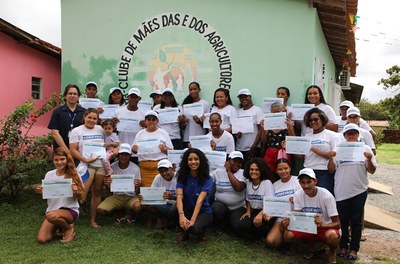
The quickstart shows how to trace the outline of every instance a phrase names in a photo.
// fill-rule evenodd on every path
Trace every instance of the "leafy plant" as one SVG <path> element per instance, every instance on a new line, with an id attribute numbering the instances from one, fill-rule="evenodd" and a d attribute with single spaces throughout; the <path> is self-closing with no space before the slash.
<path id="1" fill-rule="evenodd" d="M 41 175 L 49 169 L 51 153 L 51 144 L 52 140 L 50 135 L 42 136 L 29 136 L 29 132 L 33 126 L 37 122 L 37 118 L 54 108 L 60 100 L 60 95 L 54 94 L 43 106 L 36 110 L 33 102 L 29 101 L 17 106 L 15 110 L 10 113 L 5 120 L 0 120 L 0 195 L 1 199 L 15 199 L 23 188 L 37 180 L 36 176 Z"/>

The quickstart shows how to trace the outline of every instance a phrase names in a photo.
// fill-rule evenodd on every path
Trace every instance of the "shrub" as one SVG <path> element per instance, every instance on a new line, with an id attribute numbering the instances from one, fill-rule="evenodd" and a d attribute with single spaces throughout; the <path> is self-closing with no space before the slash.
<path id="1" fill-rule="evenodd" d="M 42 177 L 44 173 L 48 170 L 50 165 L 52 139 L 50 135 L 33 137 L 28 135 L 31 128 L 37 122 L 37 118 L 55 107 L 60 100 L 60 95 L 55 94 L 40 108 L 37 111 L 33 102 L 29 101 L 17 106 L 15 110 L 10 113 L 5 120 L 0 120 L 0 198 L 6 200 L 17 198 L 21 190 L 28 185 L 38 181 L 38 177 Z"/>

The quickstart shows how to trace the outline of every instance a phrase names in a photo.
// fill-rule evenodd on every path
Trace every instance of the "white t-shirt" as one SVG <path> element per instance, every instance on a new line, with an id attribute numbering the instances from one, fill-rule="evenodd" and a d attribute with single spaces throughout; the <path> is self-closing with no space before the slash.
<path id="1" fill-rule="evenodd" d="M 302 189 L 294 193 L 294 210 L 299 210 L 305 212 L 316 213 L 321 215 L 323 223 L 330 223 L 332 222 L 330 218 L 334 216 L 338 216 L 335 199 L 329 191 L 324 188 L 320 187 L 314 187 L 317 188 L 317 194 L 313 197 L 309 197 Z"/>
<path id="2" fill-rule="evenodd" d="M 179 139 L 181 138 L 180 133 L 180 129 L 179 124 L 177 119 L 176 122 L 165 124 L 159 124 L 159 127 L 163 129 L 168 133 L 171 140 L 174 139 Z M 161 104 L 154 106 L 153 109 L 155 111 L 158 113 L 161 108 Z M 181 106 L 178 106 L 179 114 L 180 116 L 183 112 Z M 165 107 L 165 109 L 171 108 L 173 107 Z"/>
<path id="3" fill-rule="evenodd" d="M 125 118 L 129 118 L 133 119 L 144 120 L 145 118 L 145 113 L 139 108 L 135 111 L 128 110 L 126 105 L 125 107 L 118 108 L 115 114 L 118 119 Z M 120 131 L 119 130 L 118 135 L 121 144 L 124 143 L 128 143 L 126 144 L 132 145 L 133 142 L 137 133 L 138 132 Z"/>
<path id="4" fill-rule="evenodd" d="M 160 174 L 157 174 L 154 179 L 151 185 L 151 187 L 165 187 L 167 192 L 171 193 L 172 195 L 176 195 L 176 189 L 177 177 L 175 174 L 174 176 L 170 181 L 166 181 Z M 168 205 L 169 204 L 171 204 L 175 203 L 175 200 L 167 200 Z"/>
<path id="5" fill-rule="evenodd" d="M 327 152 L 331 151 L 335 148 L 336 144 L 340 143 L 340 139 L 336 133 L 325 128 L 322 132 L 316 134 L 310 133 L 305 136 L 311 138 L 311 147 L 317 147 L 320 151 Z M 314 170 L 327 170 L 328 159 L 318 155 L 311 151 L 305 156 L 304 163 L 304 167 L 310 168 Z"/>
<path id="6" fill-rule="evenodd" d="M 337 117 L 332 107 L 331 106 L 326 104 L 320 103 L 319 105 L 315 106 L 324 112 L 328 118 L 329 121 L 335 124 L 339 124 L 338 123 Z M 301 135 L 303 136 L 311 132 L 312 134 L 312 128 L 308 127 L 303 123 L 305 122 L 301 122 L 301 129 L 302 127 Z"/>
<path id="7" fill-rule="evenodd" d="M 246 110 L 245 111 L 242 107 L 238 111 L 238 117 L 245 116 L 252 116 L 253 118 L 253 133 L 242 133 L 241 137 L 237 139 L 236 144 L 236 150 L 243 151 L 249 151 L 254 142 L 258 133 L 258 126 L 263 119 L 264 119 L 263 114 L 263 112 L 261 108 L 253 105 L 252 107 Z"/>
<path id="8" fill-rule="evenodd" d="M 340 201 L 348 199 L 360 194 L 368 190 L 368 175 L 366 167 L 367 159 L 363 162 L 356 162 L 342 161 L 335 158 L 333 160 L 336 166 L 335 179 L 335 183 L 334 190 L 336 201 Z M 372 154 L 372 160 L 371 160 L 375 167 L 377 166 L 377 162 L 375 157 L 370 147 L 365 144 L 365 152 Z"/>
<path id="9" fill-rule="evenodd" d="M 252 182 L 247 179 L 246 182 L 246 199 L 250 204 L 252 209 L 263 209 L 263 197 L 265 196 L 270 197 L 274 197 L 274 189 L 272 184 L 270 180 L 265 180 L 261 181 L 259 186 L 258 187 L 254 187 L 252 183 Z"/>
<path id="10" fill-rule="evenodd" d="M 223 108 L 221 108 L 221 109 L 216 106 L 213 106 L 211 110 L 211 114 L 215 112 L 220 114 L 222 119 L 222 121 L 221 128 L 225 130 L 226 129 L 228 129 L 231 125 L 231 118 L 237 117 L 237 112 L 236 108 L 231 105 L 227 105 Z"/>
<path id="11" fill-rule="evenodd" d="M 165 130 L 161 128 L 157 128 L 157 130 L 153 132 L 148 132 L 144 129 L 140 130 L 134 140 L 133 145 L 138 145 L 138 140 L 158 139 L 159 143 L 159 144 L 163 144 L 167 147 L 173 150 L 173 146 L 170 138 L 168 134 Z M 161 151 L 157 145 L 157 147 L 152 154 L 138 154 L 138 160 L 140 161 L 147 160 L 151 160 L 155 161 L 157 160 L 166 159 L 167 158 L 167 154 Z"/>
<path id="12" fill-rule="evenodd" d="M 222 135 L 220 136 L 222 137 L 217 138 L 212 135 L 212 132 L 209 132 L 210 137 L 211 135 L 211 140 L 212 140 L 216 143 L 216 147 L 215 151 L 220 151 L 225 152 L 228 154 L 235 150 L 235 145 L 233 135 L 228 132 L 224 130 Z"/>
<path id="13" fill-rule="evenodd" d="M 120 168 L 118 162 L 118 161 L 115 162 L 110 165 L 113 171 L 113 174 L 118 175 L 134 175 L 134 179 L 138 179 L 141 180 L 141 176 L 139 167 L 135 164 L 133 162 L 129 162 L 129 164 L 127 168 L 123 169 Z M 136 193 L 134 192 L 114 192 L 114 194 L 119 195 L 136 196 Z"/>
<path id="14" fill-rule="evenodd" d="M 73 210 L 79 214 L 79 205 L 78 198 L 74 197 L 70 197 L 66 198 L 55 198 L 47 199 L 47 202 L 48 206 L 46 210 L 46 213 L 56 210 L 60 209 L 62 207 L 68 208 Z M 65 175 L 59 176 L 56 175 L 56 170 L 52 170 L 48 172 L 47 172 L 44 179 L 47 180 L 53 180 L 64 179 Z"/>
<path id="15" fill-rule="evenodd" d="M 287 197 L 285 196 L 293 197 L 293 196 L 296 191 L 301 189 L 301 187 L 298 180 L 296 176 L 291 176 L 290 180 L 289 181 L 284 183 L 280 180 L 279 180 L 274 183 L 273 184 L 275 195 L 275 197 Z"/>
<path id="16" fill-rule="evenodd" d="M 189 142 L 189 138 L 190 136 L 194 136 L 205 135 L 206 133 L 206 131 L 201 124 L 198 124 L 194 121 L 192 116 L 185 116 L 188 118 L 188 122 L 184 131 L 183 140 L 185 142 Z M 206 100 L 202 99 L 200 99 L 200 101 L 195 103 L 202 103 L 203 105 L 203 112 L 205 113 L 209 113 L 210 109 L 209 104 Z M 201 119 L 201 116 L 198 117 Z"/>
<path id="17" fill-rule="evenodd" d="M 226 205 L 230 211 L 241 207 L 245 207 L 245 193 L 246 193 L 245 189 L 240 192 L 234 190 L 230 181 L 227 173 L 225 168 L 223 169 L 218 169 L 210 173 L 210 175 L 213 179 L 216 187 L 215 200 L 220 202 Z M 239 169 L 236 173 L 233 174 L 235 178 L 241 182 L 246 183 L 246 179 L 243 175 L 243 170 Z"/>
<path id="18" fill-rule="evenodd" d="M 78 149 L 81 154 L 83 153 L 83 147 L 84 143 L 91 142 L 99 142 L 104 143 L 105 135 L 102 127 L 98 125 L 95 125 L 94 128 L 90 129 L 86 128 L 83 124 L 81 126 L 74 128 L 71 132 L 69 139 L 70 144 L 73 143 L 79 143 L 79 147 Z M 103 167 L 102 163 L 100 159 L 97 159 L 97 160 L 87 165 L 89 165 L 95 167 Z"/>

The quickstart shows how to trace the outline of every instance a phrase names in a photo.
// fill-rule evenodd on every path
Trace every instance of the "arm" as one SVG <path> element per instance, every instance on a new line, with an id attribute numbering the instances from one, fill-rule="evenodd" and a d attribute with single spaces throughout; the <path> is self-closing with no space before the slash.
<path id="1" fill-rule="evenodd" d="M 251 147 L 249 152 L 250 156 L 250 157 L 254 157 L 256 154 L 256 148 L 261 139 L 261 135 L 263 128 L 262 130 L 260 123 L 259 125 L 258 123 L 257 128 L 258 129 L 256 137 Z"/>
<path id="2" fill-rule="evenodd" d="M 325 128 L 335 132 L 339 131 L 338 130 L 338 124 L 332 123 L 334 122 L 329 121 Z"/>
<path id="3" fill-rule="evenodd" d="M 341 226 L 340 219 L 339 221 L 339 216 L 331 216 L 330 218 L 332 222 L 330 223 L 323 223 L 322 218 L 320 215 L 316 215 L 318 216 L 315 216 L 315 224 L 316 224 L 318 228 L 331 229 L 339 229 Z"/>
<path id="4" fill-rule="evenodd" d="M 330 151 L 330 155 L 328 161 L 327 168 L 330 173 L 334 173 L 336 169 L 336 166 L 333 160 L 334 156 L 335 158 L 336 152 L 332 151 L 331 153 Z"/>
<path id="5" fill-rule="evenodd" d="M 207 197 L 207 192 L 201 192 L 196 201 L 196 203 L 192 216 L 190 220 L 189 227 L 194 225 L 200 212 L 200 210 L 204 202 Z"/>
<path id="6" fill-rule="evenodd" d="M 240 220 L 241 220 L 247 217 L 249 218 L 251 214 L 251 205 L 249 201 L 246 201 L 246 212 L 241 216 Z"/>
<path id="7" fill-rule="evenodd" d="M 185 216 L 183 208 L 183 189 L 181 188 L 177 188 L 176 191 L 176 206 L 179 216 L 179 223 L 181 228 L 185 230 L 187 230 L 188 229 L 189 221 Z"/>
<path id="8" fill-rule="evenodd" d="M 59 132 L 60 131 L 56 129 L 52 129 L 51 131 L 51 135 L 53 139 L 56 143 L 59 146 L 66 150 L 68 150 L 68 147 L 66 145 Z"/>
<path id="9" fill-rule="evenodd" d="M 235 191 L 240 192 L 244 190 L 246 186 L 246 184 L 245 183 L 238 180 L 234 175 L 232 171 L 231 165 L 230 165 L 229 161 L 224 163 L 226 164 L 225 165 L 226 171 L 228 175 L 229 181 L 230 181 L 232 186 Z"/>
<path id="10" fill-rule="evenodd" d="M 372 159 L 372 154 L 367 152 L 364 152 L 364 156 L 366 157 L 366 167 L 367 171 L 371 174 L 374 174 L 376 170 L 376 166 L 373 164 Z"/>

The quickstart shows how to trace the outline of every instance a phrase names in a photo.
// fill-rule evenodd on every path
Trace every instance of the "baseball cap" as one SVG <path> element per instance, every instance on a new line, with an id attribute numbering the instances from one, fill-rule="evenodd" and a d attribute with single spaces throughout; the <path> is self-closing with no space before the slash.
<path id="1" fill-rule="evenodd" d="M 171 168 L 173 167 L 170 161 L 166 159 L 161 159 L 163 160 L 160 160 L 157 166 L 157 169 L 164 168 Z"/>
<path id="2" fill-rule="evenodd" d="M 359 133 L 360 133 L 359 131 L 359 127 L 355 124 L 353 123 L 349 123 L 351 124 L 346 124 L 343 129 L 343 134 L 347 133 L 346 132 L 354 130 L 358 132 Z"/>
<path id="3" fill-rule="evenodd" d="M 229 159 L 232 159 L 239 158 L 243 160 L 244 160 L 243 155 L 240 151 L 232 151 L 229 155 Z"/>
<path id="4" fill-rule="evenodd" d="M 95 86 L 97 89 L 97 83 L 93 81 L 89 81 L 86 85 L 86 87 L 91 86 Z"/>
<path id="5" fill-rule="evenodd" d="M 146 111 L 145 118 L 147 118 L 149 116 L 155 116 L 158 120 L 158 116 L 157 112 L 156 112 L 152 110 L 151 110 L 147 112 Z"/>
<path id="6" fill-rule="evenodd" d="M 313 170 L 314 169 L 308 168 L 303 168 L 303 169 L 299 171 L 299 175 L 298 178 L 301 178 L 303 176 L 307 176 L 313 179 L 316 179 L 316 176 Z"/>
<path id="7" fill-rule="evenodd" d="M 239 95 L 244 95 L 251 96 L 251 93 L 249 89 L 246 88 L 244 89 L 239 90 L 237 97 L 241 96 Z"/>
<path id="8" fill-rule="evenodd" d="M 346 117 L 350 117 L 348 116 L 353 115 L 361 116 L 360 111 L 357 107 L 351 107 L 347 110 L 346 115 Z"/>
<path id="9" fill-rule="evenodd" d="M 114 87 L 110 89 L 109 94 L 111 94 L 116 91 L 120 91 L 118 92 L 122 93 L 122 90 L 118 87 Z"/>
<path id="10" fill-rule="evenodd" d="M 140 90 L 137 88 L 131 88 L 128 93 L 128 96 L 132 94 L 134 94 L 138 96 L 139 98 L 141 93 Z"/>
<path id="11" fill-rule="evenodd" d="M 354 107 L 354 105 L 351 101 L 347 100 L 344 101 L 339 104 L 339 108 L 345 106 L 351 108 L 349 107 Z"/>
<path id="12" fill-rule="evenodd" d="M 171 88 L 168 88 L 164 89 L 164 90 L 162 94 L 167 93 L 172 93 L 170 94 L 174 95 L 173 89 Z"/>
<path id="13" fill-rule="evenodd" d="M 126 143 L 122 143 L 119 147 L 119 149 L 118 153 L 125 153 L 132 154 L 131 146 L 130 145 Z"/>
<path id="14" fill-rule="evenodd" d="M 150 94 L 149 96 L 152 98 L 153 95 L 162 95 L 162 93 L 160 89 L 156 89 L 158 90 L 153 90 Z"/>

